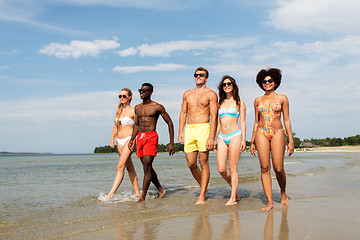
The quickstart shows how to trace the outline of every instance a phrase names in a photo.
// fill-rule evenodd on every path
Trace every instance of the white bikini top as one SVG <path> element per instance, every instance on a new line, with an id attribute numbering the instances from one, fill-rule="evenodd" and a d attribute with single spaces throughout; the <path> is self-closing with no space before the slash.
<path id="1" fill-rule="evenodd" d="M 119 126 L 119 124 L 128 125 L 132 125 L 134 124 L 134 120 L 133 120 L 129 117 L 125 116 L 121 118 L 116 118 L 115 121 Z"/>

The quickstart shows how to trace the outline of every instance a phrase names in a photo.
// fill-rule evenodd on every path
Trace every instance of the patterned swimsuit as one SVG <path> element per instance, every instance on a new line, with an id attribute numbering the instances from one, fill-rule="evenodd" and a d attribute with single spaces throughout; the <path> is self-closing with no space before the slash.
<path id="1" fill-rule="evenodd" d="M 272 123 L 273 119 L 274 119 L 281 114 L 282 109 L 280 104 L 276 101 L 276 94 L 275 96 L 275 104 L 274 104 L 267 108 L 261 105 L 258 106 L 258 111 L 263 117 L 265 121 L 265 123 L 264 127 L 258 127 L 258 128 L 270 142 L 272 138 L 278 131 L 285 130 L 284 128 L 279 129 L 275 129 L 272 125 Z"/>

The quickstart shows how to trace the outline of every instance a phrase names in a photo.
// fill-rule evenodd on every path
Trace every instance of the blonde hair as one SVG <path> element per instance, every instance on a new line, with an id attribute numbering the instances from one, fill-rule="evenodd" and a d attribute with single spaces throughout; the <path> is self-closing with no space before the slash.
<path id="1" fill-rule="evenodd" d="M 116 112 L 114 121 L 115 123 L 116 124 L 117 124 L 117 120 L 119 119 L 124 107 L 122 103 L 120 101 L 120 103 Z M 126 91 L 129 97 L 130 97 L 129 102 L 130 103 L 132 99 L 132 94 L 131 90 L 127 88 L 122 88 L 120 92 L 122 91 Z"/>

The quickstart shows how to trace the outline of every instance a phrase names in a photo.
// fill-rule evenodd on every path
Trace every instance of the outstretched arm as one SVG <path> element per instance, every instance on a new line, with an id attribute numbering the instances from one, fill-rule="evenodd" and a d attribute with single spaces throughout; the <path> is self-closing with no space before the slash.
<path id="1" fill-rule="evenodd" d="M 288 98 L 284 95 L 283 111 L 283 119 L 285 127 L 286 132 L 288 136 L 289 142 L 287 148 L 288 155 L 291 156 L 294 152 L 294 144 L 292 131 L 290 119 L 289 114 L 289 103 Z"/>
<path id="2" fill-rule="evenodd" d="M 136 136 L 137 136 L 139 129 L 139 123 L 137 111 L 137 105 L 135 108 L 135 113 L 134 124 L 132 134 L 128 144 L 128 147 L 131 152 L 132 150 L 133 152 L 135 143 L 134 141 Z"/>
<path id="3" fill-rule="evenodd" d="M 183 102 L 182 102 L 180 114 L 179 119 L 179 128 L 178 137 L 178 141 L 180 144 L 184 144 L 184 138 L 183 133 L 185 126 L 187 114 L 187 106 L 185 98 L 185 94 L 184 92 L 183 98 Z"/>
<path id="4" fill-rule="evenodd" d="M 258 99 L 255 99 L 254 104 L 255 119 L 253 129 L 252 135 L 250 143 L 250 151 L 253 156 L 256 156 L 256 150 L 254 142 L 255 140 L 255 136 L 258 126 L 259 116 L 257 107 L 258 103 Z"/>
<path id="5" fill-rule="evenodd" d="M 206 145 L 207 150 L 211 150 L 215 148 L 215 137 L 217 128 L 217 124 L 218 116 L 217 118 L 218 112 L 218 108 L 217 97 L 216 93 L 212 91 L 209 95 L 210 105 L 210 131 L 208 139 Z"/>
<path id="6" fill-rule="evenodd" d="M 173 155 L 175 153 L 174 146 L 174 128 L 173 123 L 170 116 L 169 115 L 166 111 L 164 107 L 161 104 L 160 107 L 160 113 L 165 122 L 167 123 L 168 127 L 170 142 L 167 148 L 169 151 L 169 155 Z"/>
<path id="7" fill-rule="evenodd" d="M 242 134 L 241 148 L 240 149 L 242 153 L 246 148 L 246 115 L 246 107 L 245 102 L 241 100 L 240 103 L 240 126 Z"/>
<path id="8" fill-rule="evenodd" d="M 117 126 L 114 122 L 114 124 L 111 136 L 110 143 L 110 147 L 113 148 L 114 148 L 115 142 L 115 138 L 117 134 Z"/>

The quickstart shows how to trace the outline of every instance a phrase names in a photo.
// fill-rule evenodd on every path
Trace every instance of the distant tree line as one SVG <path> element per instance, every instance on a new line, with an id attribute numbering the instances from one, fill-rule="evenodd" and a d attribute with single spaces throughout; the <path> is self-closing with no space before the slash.
<path id="1" fill-rule="evenodd" d="M 117 153 L 117 147 L 111 148 L 110 145 L 105 145 L 107 146 L 103 146 L 97 147 L 95 148 L 94 153 Z M 179 143 L 175 143 L 174 146 L 175 152 L 183 151 L 184 149 L 184 145 Z M 166 149 L 168 145 L 160 144 L 158 146 L 158 152 L 167 152 L 167 150 Z M 136 148 L 135 151 L 133 152 L 136 152 Z"/>
<path id="2" fill-rule="evenodd" d="M 337 137 L 331 138 L 328 137 L 324 139 L 313 139 L 315 138 L 308 139 L 304 139 L 303 142 L 309 142 L 315 145 L 322 146 L 335 146 L 354 145 L 360 145 L 360 136 L 358 133 L 358 135 L 342 138 L 335 138 Z"/>
<path id="3" fill-rule="evenodd" d="M 107 146 L 100 146 L 95 148 L 94 153 L 116 153 L 118 152 L 117 147 L 111 148 L 110 145 L 105 145 Z"/>

